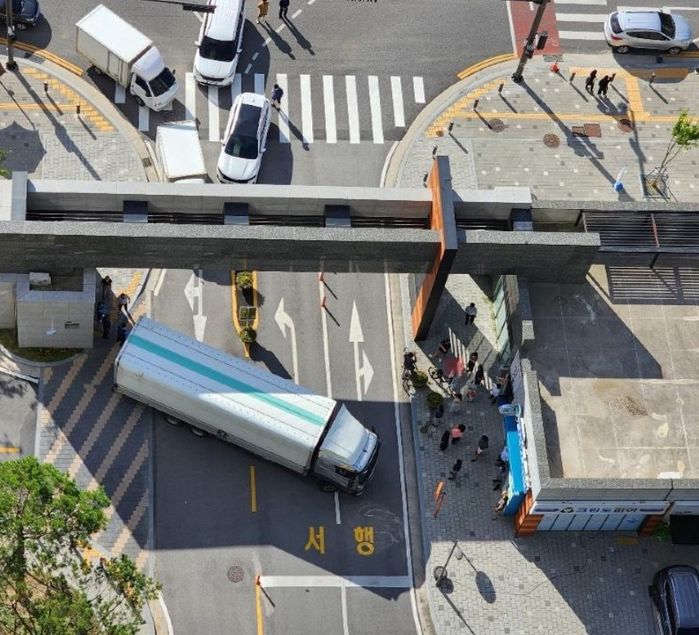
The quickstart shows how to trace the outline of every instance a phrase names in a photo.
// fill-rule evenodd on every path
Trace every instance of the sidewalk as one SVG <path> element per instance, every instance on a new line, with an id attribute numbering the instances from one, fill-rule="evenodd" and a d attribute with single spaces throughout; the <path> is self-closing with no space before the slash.
<path id="1" fill-rule="evenodd" d="M 17 58 L 18 70 L 5 72 L 0 79 L 0 148 L 8 153 L 3 166 L 11 171 L 19 170 L 28 172 L 29 178 L 75 180 L 145 181 L 152 167 L 145 168 L 143 160 L 148 158 L 147 150 L 139 134 L 123 117 L 116 107 L 100 93 L 77 75 L 37 55 L 33 55 L 30 59 Z M 7 59 L 3 56 L 0 60 L 5 66 Z"/>
<path id="2" fill-rule="evenodd" d="M 647 64 L 648 58 L 629 55 L 623 59 L 627 69 L 621 68 L 611 54 L 588 56 L 566 55 L 557 74 L 550 70 L 551 63 L 535 56 L 525 67 L 523 83 L 516 84 L 510 80 L 517 61 L 507 61 L 477 71 L 443 93 L 422 112 L 398 146 L 387 172 L 387 186 L 420 187 L 431 166 L 433 149 L 450 157 L 453 187 L 488 189 L 499 186 L 529 186 L 535 198 L 551 200 L 645 200 L 640 177 L 659 165 L 671 136 L 671 131 L 681 109 L 687 108 L 692 116 L 698 114 L 696 96 L 699 92 L 699 74 L 693 72 L 697 60 L 664 58 L 664 64 Z M 690 150 L 670 165 L 668 201 L 699 202 L 699 152 Z M 616 73 L 606 101 L 584 91 L 585 78 L 594 67 L 598 70 L 598 78 Z M 614 192 L 613 184 L 623 169 L 624 192 Z M 579 136 L 577 128 L 585 126 L 588 136 Z M 652 73 L 656 73 L 653 83 L 649 82 Z"/>

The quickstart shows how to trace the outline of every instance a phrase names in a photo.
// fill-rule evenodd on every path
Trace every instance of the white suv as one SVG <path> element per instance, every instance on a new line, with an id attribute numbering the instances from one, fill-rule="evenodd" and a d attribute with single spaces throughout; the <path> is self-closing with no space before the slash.
<path id="1" fill-rule="evenodd" d="M 657 49 L 666 51 L 670 54 L 674 55 L 688 48 L 692 43 L 692 28 L 684 17 L 659 11 L 637 10 L 639 11 L 619 11 L 610 14 L 605 22 L 604 30 L 607 43 L 618 53 L 626 53 L 631 49 Z"/>

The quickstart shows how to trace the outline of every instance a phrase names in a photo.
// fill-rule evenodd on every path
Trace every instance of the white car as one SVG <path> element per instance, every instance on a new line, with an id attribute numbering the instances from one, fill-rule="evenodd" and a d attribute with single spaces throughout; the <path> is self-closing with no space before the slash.
<path id="1" fill-rule="evenodd" d="M 618 53 L 626 53 L 631 49 L 656 49 L 666 51 L 670 54 L 674 55 L 688 48 L 692 43 L 693 36 L 691 26 L 685 18 L 679 15 L 666 13 L 660 11 L 638 10 L 612 12 L 605 21 L 604 30 L 607 43 Z"/>
<path id="2" fill-rule="evenodd" d="M 197 43 L 193 69 L 196 81 L 200 83 L 221 86 L 228 85 L 232 83 L 240 54 L 242 50 L 242 42 L 244 26 L 244 0 L 208 0 L 208 5 L 215 5 L 214 13 L 205 13 Z"/>
<path id="3" fill-rule="evenodd" d="M 234 101 L 225 131 L 217 167 L 217 176 L 220 181 L 226 183 L 256 183 L 263 154 L 266 148 L 266 140 L 271 118 L 271 108 L 270 101 L 259 93 L 241 93 Z"/>

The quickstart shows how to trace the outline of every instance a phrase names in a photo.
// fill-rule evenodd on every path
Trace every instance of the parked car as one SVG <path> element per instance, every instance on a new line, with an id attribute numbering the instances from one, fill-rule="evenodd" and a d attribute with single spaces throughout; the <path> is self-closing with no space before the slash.
<path id="1" fill-rule="evenodd" d="M 41 15 L 38 0 L 13 0 L 12 10 L 13 14 L 13 23 L 16 29 L 23 30 L 31 26 L 35 26 L 39 21 Z M 0 0 L 0 19 L 6 22 L 6 0 Z"/>
<path id="2" fill-rule="evenodd" d="M 661 570 L 655 574 L 652 585 L 649 590 L 656 610 L 657 619 L 662 635 L 699 635 L 699 574 L 695 568 L 687 565 L 674 565 Z"/>
<path id="3" fill-rule="evenodd" d="M 232 83 L 240 54 L 242 50 L 242 42 L 245 18 L 244 9 L 244 0 L 208 0 L 208 4 L 215 4 L 214 13 L 205 13 L 198 40 L 193 67 L 195 80 L 200 83 L 223 86 Z"/>
<path id="4" fill-rule="evenodd" d="M 693 37 L 692 28 L 686 19 L 680 15 L 665 13 L 661 11 L 634 10 L 610 13 L 605 23 L 604 30 L 607 43 L 618 53 L 626 53 L 632 49 L 647 49 L 662 50 L 674 55 L 686 49 L 691 45 Z"/>
<path id="5" fill-rule="evenodd" d="M 270 114 L 271 106 L 267 98 L 257 93 L 241 93 L 234 101 L 224 135 L 224 139 L 217 166 L 217 176 L 220 181 L 226 183 L 256 183 L 263 154 L 266 148 L 266 140 L 271 118 Z"/>

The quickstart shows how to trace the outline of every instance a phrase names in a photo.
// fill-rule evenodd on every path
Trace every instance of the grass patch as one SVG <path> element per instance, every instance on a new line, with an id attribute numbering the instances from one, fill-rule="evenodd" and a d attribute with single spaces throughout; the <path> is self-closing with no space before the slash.
<path id="1" fill-rule="evenodd" d="M 50 348 L 20 348 L 17 341 L 16 329 L 0 329 L 0 344 L 12 353 L 29 361 L 44 362 L 52 362 L 64 360 L 82 351 L 82 349 Z"/>

